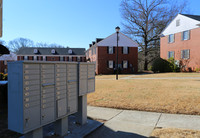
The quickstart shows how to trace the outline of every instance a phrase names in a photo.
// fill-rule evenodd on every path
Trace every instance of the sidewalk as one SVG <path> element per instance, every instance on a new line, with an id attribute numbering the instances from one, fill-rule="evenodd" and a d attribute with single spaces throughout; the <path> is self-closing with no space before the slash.
<path id="1" fill-rule="evenodd" d="M 97 135 L 94 137 L 100 137 L 98 138 L 105 137 L 149 137 L 154 129 L 154 128 L 158 127 L 167 128 L 174 128 L 187 129 L 200 130 L 200 116 L 194 115 L 169 114 L 164 113 L 146 112 L 142 111 L 124 110 L 115 109 L 98 107 L 88 106 L 88 117 L 99 119 L 106 120 L 104 127 L 99 128 L 95 133 Z M 93 136 L 88 136 L 91 137 Z"/>

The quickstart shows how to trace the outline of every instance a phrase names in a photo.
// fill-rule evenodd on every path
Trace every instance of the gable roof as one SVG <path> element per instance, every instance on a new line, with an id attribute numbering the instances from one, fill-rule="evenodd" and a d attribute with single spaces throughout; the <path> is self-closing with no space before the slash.
<path id="1" fill-rule="evenodd" d="M 85 55 L 85 48 L 49 48 L 33 47 L 23 47 L 22 49 L 21 47 L 17 53 L 17 55 Z M 52 54 L 51 51 L 52 50 L 55 49 L 55 54 Z M 36 49 L 39 51 L 36 53 L 34 53 L 34 49 Z M 72 53 L 71 53 L 67 51 L 72 50 Z"/>
<path id="2" fill-rule="evenodd" d="M 124 33 L 119 32 L 118 36 L 119 36 L 118 44 L 119 48 L 121 45 L 121 47 L 123 46 L 134 47 L 138 47 L 138 44 L 130 38 L 123 34 Z M 117 46 L 117 33 L 113 33 L 113 34 L 104 39 L 97 43 L 95 44 L 98 46 Z"/>
<path id="3" fill-rule="evenodd" d="M 164 36 L 177 33 L 182 32 L 188 30 L 194 29 L 199 27 L 200 21 L 200 16 L 196 15 L 182 14 L 177 14 L 173 20 L 165 27 L 160 35 L 162 36 L 160 37 Z M 176 21 L 179 20 L 180 24 L 179 26 L 176 26 Z"/>
<path id="4" fill-rule="evenodd" d="M 184 14 L 180 14 L 186 16 L 193 19 L 200 21 L 200 16 L 198 15 L 194 15 Z"/>

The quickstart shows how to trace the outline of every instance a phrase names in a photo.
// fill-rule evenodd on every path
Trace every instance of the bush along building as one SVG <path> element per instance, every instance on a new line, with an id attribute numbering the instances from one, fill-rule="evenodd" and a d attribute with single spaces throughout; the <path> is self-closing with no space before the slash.
<path id="1" fill-rule="evenodd" d="M 23 47 L 25 48 L 20 48 L 17 54 L 17 60 L 26 60 L 43 61 L 59 61 L 76 62 L 86 62 L 85 49 L 86 48 L 45 48 L 27 47 Z"/>
<path id="2" fill-rule="evenodd" d="M 168 59 L 172 57 L 176 60 L 176 64 L 179 65 L 183 72 L 184 71 L 192 71 L 199 70 L 200 68 L 200 53 L 199 55 L 200 48 L 199 43 L 200 45 L 200 38 L 199 40 L 200 30 L 200 16 L 196 15 L 180 14 L 178 14 L 172 21 L 163 31 L 161 35 L 160 52 L 160 57 L 166 59 Z"/>
<path id="3" fill-rule="evenodd" d="M 86 57 L 87 61 L 96 63 L 96 74 L 114 74 L 116 71 L 117 64 L 116 60 L 117 52 L 117 33 L 115 33 L 111 35 L 104 39 L 100 38 L 97 38 L 96 41 L 93 41 L 92 44 L 89 44 L 89 48 L 86 52 Z M 136 42 L 129 38 L 125 35 L 123 33 L 119 32 L 118 37 L 118 61 L 119 73 L 125 74 L 136 73 L 137 73 L 138 67 L 138 45 Z"/>

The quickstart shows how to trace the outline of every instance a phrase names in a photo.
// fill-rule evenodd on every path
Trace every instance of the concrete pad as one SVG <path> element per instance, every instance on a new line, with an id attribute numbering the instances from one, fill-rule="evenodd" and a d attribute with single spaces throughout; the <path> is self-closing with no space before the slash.
<path id="1" fill-rule="evenodd" d="M 169 114 L 162 114 L 162 115 L 157 125 L 157 127 L 172 128 L 178 128 L 187 129 L 200 130 L 200 116 L 191 115 Z"/>
<path id="2" fill-rule="evenodd" d="M 96 107 L 94 109 L 90 109 L 90 106 L 87 114 L 88 116 L 89 117 L 97 119 L 108 120 L 109 120 L 117 115 L 124 110 L 112 109 L 110 108 Z"/>
<path id="3" fill-rule="evenodd" d="M 87 124 L 83 125 L 74 124 L 72 121 L 69 125 L 69 134 L 63 138 L 82 138 L 89 134 L 98 128 L 103 125 L 103 123 L 93 120 L 88 119 L 87 122 Z"/>
<path id="4" fill-rule="evenodd" d="M 95 109 L 97 107 L 91 106 L 87 106 L 87 111 L 89 111 Z"/>
<path id="5" fill-rule="evenodd" d="M 150 126 L 138 124 L 133 122 L 127 121 L 118 121 L 115 119 L 111 119 L 111 120 L 105 123 L 104 125 L 109 128 L 116 132 L 122 132 L 132 134 L 136 135 L 135 134 L 137 134 L 139 136 L 145 137 L 149 137 L 151 134 L 154 128 L 154 126 Z"/>
<path id="6" fill-rule="evenodd" d="M 114 121 L 128 122 L 126 123 L 130 122 L 136 124 L 138 124 L 146 126 L 151 126 L 155 127 L 156 124 L 161 114 L 161 113 L 148 112 L 138 111 L 134 111 L 124 110 L 124 111 L 114 118 L 111 120 Z"/>

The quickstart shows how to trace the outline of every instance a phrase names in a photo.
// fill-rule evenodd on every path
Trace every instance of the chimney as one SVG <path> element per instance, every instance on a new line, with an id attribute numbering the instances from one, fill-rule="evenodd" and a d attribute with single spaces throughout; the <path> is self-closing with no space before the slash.
<path id="1" fill-rule="evenodd" d="M 92 41 L 92 44 L 95 45 L 95 41 Z"/>
<path id="2" fill-rule="evenodd" d="M 89 44 L 89 47 L 92 47 L 92 44 Z"/>
<path id="3" fill-rule="evenodd" d="M 100 41 L 104 39 L 102 38 L 96 38 L 96 43 L 100 42 Z"/>

